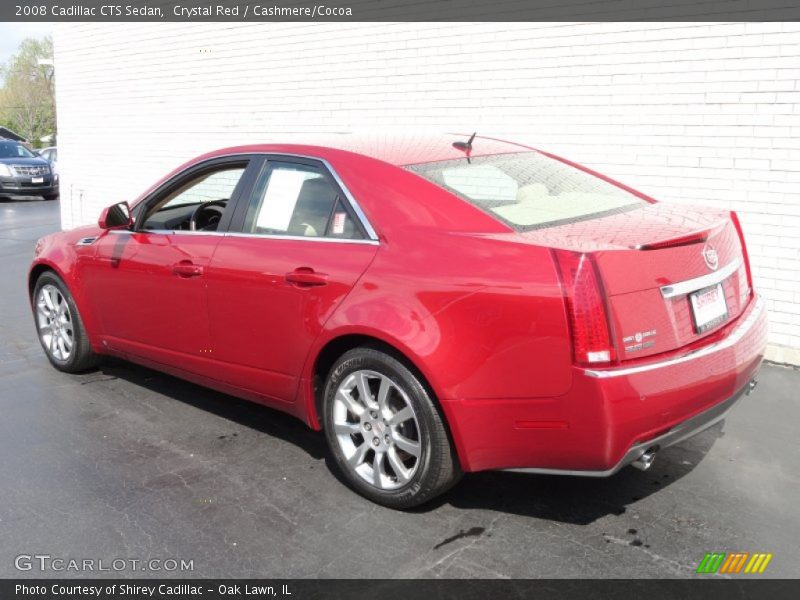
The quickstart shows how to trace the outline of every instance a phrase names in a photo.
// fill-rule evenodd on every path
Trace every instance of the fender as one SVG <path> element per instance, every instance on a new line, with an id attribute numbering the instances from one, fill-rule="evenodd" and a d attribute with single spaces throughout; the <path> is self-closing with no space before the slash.
<path id="1" fill-rule="evenodd" d="M 91 245 L 77 247 L 75 243 L 82 238 L 103 235 L 97 228 L 81 228 L 69 232 L 68 243 L 63 243 L 60 239 L 57 245 L 53 243 L 53 236 L 49 235 L 42 238 L 37 242 L 34 259 L 29 270 L 28 277 L 29 301 L 33 303 L 33 290 L 38 273 L 45 269 L 51 270 L 59 276 L 68 288 L 77 307 L 93 351 L 99 354 L 103 354 L 103 348 L 98 342 L 102 330 L 100 324 L 93 311 L 88 310 L 89 304 L 83 293 L 83 288 L 80 284 L 80 268 L 82 259 L 92 259 L 94 255 L 94 250 Z M 82 252 L 76 252 L 76 248 L 81 248 Z"/>

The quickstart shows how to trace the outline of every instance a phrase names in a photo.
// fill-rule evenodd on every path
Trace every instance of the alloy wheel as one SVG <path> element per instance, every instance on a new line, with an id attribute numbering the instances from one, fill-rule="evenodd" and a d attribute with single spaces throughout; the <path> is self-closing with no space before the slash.
<path id="1" fill-rule="evenodd" d="M 75 335 L 71 313 L 66 299 L 58 288 L 50 283 L 40 287 L 36 301 L 36 312 L 39 335 L 43 345 L 52 357 L 60 361 L 67 361 L 72 353 Z"/>
<path id="2" fill-rule="evenodd" d="M 387 376 L 372 370 L 358 370 L 348 375 L 338 387 L 333 404 L 334 433 L 349 468 L 365 481 L 380 490 L 395 490 L 409 483 L 417 471 L 421 461 L 422 447 L 419 423 L 410 399 L 400 386 Z"/>

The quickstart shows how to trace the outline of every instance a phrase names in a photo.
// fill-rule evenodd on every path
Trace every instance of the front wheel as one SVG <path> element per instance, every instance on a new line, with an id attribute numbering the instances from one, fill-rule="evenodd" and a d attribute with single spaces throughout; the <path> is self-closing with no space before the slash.
<path id="1" fill-rule="evenodd" d="M 344 354 L 332 367 L 326 383 L 324 409 L 324 426 L 327 440 L 336 464 L 350 485 L 367 498 L 391 508 L 404 509 L 420 505 L 451 488 L 462 475 L 441 415 L 426 388 L 417 376 L 401 362 L 384 352 L 371 348 L 357 348 Z"/>
<path id="2" fill-rule="evenodd" d="M 46 271 L 39 276 L 34 289 L 33 300 L 34 317 L 40 342 L 50 362 L 59 370 L 71 373 L 81 372 L 97 365 L 100 358 L 92 352 L 91 346 L 73 298 L 63 281 L 54 272 Z"/>

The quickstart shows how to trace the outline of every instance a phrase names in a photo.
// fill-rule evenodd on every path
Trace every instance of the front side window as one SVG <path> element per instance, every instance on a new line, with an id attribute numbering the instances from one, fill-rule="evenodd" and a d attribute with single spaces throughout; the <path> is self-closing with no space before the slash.
<path id="1" fill-rule="evenodd" d="M 353 216 L 341 198 L 337 189 L 322 170 L 314 166 L 301 164 L 272 162 L 256 184 L 252 200 L 245 218 L 244 233 L 301 237 L 326 237 L 346 239 L 362 239 L 361 232 Z"/>
<path id="2" fill-rule="evenodd" d="M 141 228 L 148 230 L 215 230 L 246 169 L 246 164 L 237 163 L 204 171 L 179 184 L 157 200 L 149 207 Z"/>
<path id="3" fill-rule="evenodd" d="M 227 202 L 231 197 L 236 186 L 244 173 L 244 167 L 236 167 L 206 173 L 193 180 L 188 184 L 173 192 L 162 205 L 162 208 L 168 209 L 176 206 L 221 201 Z"/>
<path id="4" fill-rule="evenodd" d="M 557 160 L 534 151 L 496 155 L 419 164 L 406 167 L 410 170 L 482 209 L 518 231 L 524 231 L 597 217 L 633 209 L 648 204 L 645 200 L 611 183 Z"/>

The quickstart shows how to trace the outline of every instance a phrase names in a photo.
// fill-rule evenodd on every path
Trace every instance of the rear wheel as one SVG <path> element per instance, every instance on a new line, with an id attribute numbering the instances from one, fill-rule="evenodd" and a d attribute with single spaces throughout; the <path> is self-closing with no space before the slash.
<path id="1" fill-rule="evenodd" d="M 461 472 L 441 416 L 428 391 L 418 377 L 402 363 L 390 355 L 372 348 L 358 348 L 345 353 L 332 367 L 325 388 L 324 421 L 326 437 L 337 465 L 351 486 L 367 498 L 389 507 L 403 509 L 419 505 L 444 492 L 457 482 Z"/>
<path id="2" fill-rule="evenodd" d="M 83 371 L 95 366 L 99 363 L 99 357 L 93 353 L 81 319 L 71 294 L 61 279 L 54 273 L 48 271 L 39 276 L 35 286 L 33 298 L 33 307 L 36 327 L 40 342 L 50 362 L 59 370 L 71 373 Z"/>

